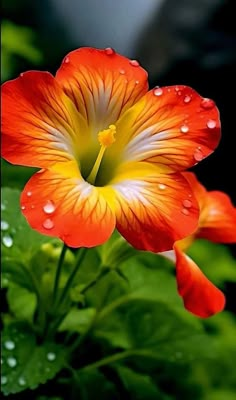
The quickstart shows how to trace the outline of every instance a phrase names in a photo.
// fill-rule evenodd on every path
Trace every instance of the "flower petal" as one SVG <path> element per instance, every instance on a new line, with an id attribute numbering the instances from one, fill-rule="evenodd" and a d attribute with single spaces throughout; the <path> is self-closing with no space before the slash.
<path id="1" fill-rule="evenodd" d="M 183 298 L 184 304 L 186 309 L 196 315 L 203 318 L 209 317 L 223 310 L 225 305 L 225 298 L 223 293 L 209 281 L 192 259 L 185 254 L 175 245 L 174 247 L 176 255 L 176 275 L 179 295 Z"/>
<path id="2" fill-rule="evenodd" d="M 112 49 L 99 50 L 92 48 L 81 48 L 71 52 L 65 57 L 61 66 L 56 75 L 57 80 L 63 88 L 65 92 L 72 100 L 76 105 L 78 110 L 88 122 L 89 126 L 96 136 L 99 130 L 106 129 L 110 124 L 115 123 L 118 118 L 123 112 L 137 101 L 147 92 L 148 88 L 146 71 L 139 66 L 138 62 L 130 60 L 118 54 Z"/>
<path id="3" fill-rule="evenodd" d="M 14 164 L 47 168 L 57 162 L 62 162 L 70 160 L 77 155 L 75 149 L 79 140 L 81 148 L 86 138 L 86 125 L 81 115 L 77 111 L 71 100 L 67 97 L 52 75 L 46 72 L 30 71 L 23 74 L 16 79 L 4 83 L 2 87 L 2 156 L 8 161 Z"/>
<path id="4" fill-rule="evenodd" d="M 182 174 L 188 181 L 200 206 L 200 211 L 199 228 L 196 234 L 196 237 L 203 238 L 220 243 L 236 243 L 236 208 L 232 203 L 228 195 L 219 191 L 207 191 L 204 187 L 197 179 L 194 173 L 188 172 Z"/>
<path id="5" fill-rule="evenodd" d="M 189 87 L 183 86 L 173 86 L 151 90 L 137 103 L 121 117 L 117 124 L 117 141 L 113 151 L 119 152 L 123 151 L 123 159 L 126 161 L 146 161 L 162 166 L 163 171 L 178 171 L 186 169 L 192 166 L 213 152 L 219 142 L 220 136 L 220 127 L 219 114 L 217 109 L 213 102 L 209 100 L 208 106 L 206 108 L 206 101 L 199 94 Z"/>
<path id="6" fill-rule="evenodd" d="M 200 220 L 200 229 L 198 230 L 197 237 L 206 239 L 210 240 L 214 242 L 223 243 L 236 243 L 236 207 L 234 207 L 229 197 L 225 193 L 217 191 L 209 191 L 206 196 L 204 206 Z"/>
<path id="7" fill-rule="evenodd" d="M 115 216 L 106 200 L 106 188 L 96 188 L 84 181 L 81 177 L 78 171 L 76 176 L 76 166 L 63 163 L 63 170 L 59 169 L 54 171 L 41 171 L 33 176 L 26 185 L 21 197 L 21 209 L 31 227 L 44 234 L 61 238 L 68 246 L 75 247 L 90 247 L 102 244 L 109 238 L 115 227 Z"/>
<path id="8" fill-rule="evenodd" d="M 117 229 L 132 245 L 138 249 L 159 252 L 172 249 L 174 242 L 190 234 L 196 229 L 198 220 L 198 206 L 189 186 L 187 182 L 180 174 L 174 174 L 170 175 L 158 174 L 150 166 L 142 167 L 133 166 L 133 172 L 131 164 L 127 172 L 119 175 L 118 181 L 110 183 L 116 192 L 117 200 L 116 210 L 117 222 Z M 185 207 L 186 198 L 188 201 L 187 207 Z"/>

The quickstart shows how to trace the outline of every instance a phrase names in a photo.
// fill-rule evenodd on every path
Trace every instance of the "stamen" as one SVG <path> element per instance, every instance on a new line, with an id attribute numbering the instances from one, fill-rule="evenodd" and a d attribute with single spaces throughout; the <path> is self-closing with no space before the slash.
<path id="1" fill-rule="evenodd" d="M 98 140 L 101 146 L 99 153 L 92 169 L 89 175 L 86 180 L 88 182 L 91 184 L 94 184 L 101 164 L 102 159 L 104 155 L 106 148 L 110 146 L 115 142 L 116 126 L 114 125 L 110 125 L 108 129 L 100 131 L 98 134 Z"/>

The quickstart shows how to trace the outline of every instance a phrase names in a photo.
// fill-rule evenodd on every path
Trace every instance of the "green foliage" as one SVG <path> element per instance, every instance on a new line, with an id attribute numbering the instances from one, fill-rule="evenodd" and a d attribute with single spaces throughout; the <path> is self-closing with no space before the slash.
<path id="1" fill-rule="evenodd" d="M 27 388 L 34 389 L 40 384 L 44 383 L 48 380 L 53 378 L 62 368 L 65 364 L 65 352 L 63 347 L 53 342 L 45 341 L 42 345 L 37 344 L 35 335 L 26 324 L 16 324 L 11 324 L 4 329 L 2 335 L 2 369 L 1 374 L 2 390 L 4 394 L 17 393 L 22 391 Z"/>
<path id="2" fill-rule="evenodd" d="M 10 78 L 14 72 L 14 65 L 15 67 L 14 58 L 17 56 L 24 59 L 33 64 L 40 64 L 42 61 L 42 53 L 36 48 L 34 44 L 36 37 L 34 32 L 28 27 L 18 26 L 7 20 L 3 20 L 1 28 L 1 42 L 2 46 L 1 63 L 1 80 L 4 81 Z"/>

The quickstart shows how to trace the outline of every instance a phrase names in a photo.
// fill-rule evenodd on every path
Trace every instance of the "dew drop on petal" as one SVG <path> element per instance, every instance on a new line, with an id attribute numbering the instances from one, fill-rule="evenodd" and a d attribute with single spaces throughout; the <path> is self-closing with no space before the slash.
<path id="1" fill-rule="evenodd" d="M 48 361 L 54 361 L 56 358 L 56 354 L 52 352 L 47 353 L 47 357 L 46 355 Z"/>
<path id="2" fill-rule="evenodd" d="M 113 48 L 109 47 L 108 47 L 106 48 L 105 49 L 105 53 L 108 55 L 114 55 L 115 54 L 115 50 Z"/>
<path id="3" fill-rule="evenodd" d="M 24 73 L 20 73 L 20 77 L 23 77 L 24 75 Z"/>
<path id="4" fill-rule="evenodd" d="M 166 185 L 164 184 L 158 184 L 158 188 L 161 190 L 165 190 L 166 189 Z"/>
<path id="5" fill-rule="evenodd" d="M 25 210 L 26 206 L 22 205 L 21 208 L 21 210 Z"/>
<path id="6" fill-rule="evenodd" d="M 32 195 L 32 192 L 30 191 L 29 191 L 25 194 L 29 197 L 33 196 Z"/>
<path id="7" fill-rule="evenodd" d="M 132 66 L 137 67 L 140 65 L 138 61 L 136 60 L 130 60 L 129 62 Z"/>
<path id="8" fill-rule="evenodd" d="M 13 350 L 15 347 L 15 343 L 13 342 L 14 341 L 8 340 L 4 343 L 4 347 L 8 350 Z"/>
<path id="9" fill-rule="evenodd" d="M 49 200 L 43 207 L 43 211 L 47 214 L 52 214 L 55 210 L 55 206 L 53 202 Z"/>
<path id="10" fill-rule="evenodd" d="M 8 222 L 2 220 L 1 223 L 1 230 L 4 231 L 8 230 L 9 229 L 9 225 Z"/>
<path id="11" fill-rule="evenodd" d="M 208 120 L 207 123 L 207 127 L 210 129 L 214 129 L 216 126 L 216 121 L 211 119 L 212 120 Z"/>
<path id="12" fill-rule="evenodd" d="M 164 93 L 163 92 L 162 88 L 156 87 L 155 89 L 154 87 L 153 94 L 156 96 L 160 96 Z"/>
<path id="13" fill-rule="evenodd" d="M 26 385 L 26 381 L 24 377 L 22 376 L 18 378 L 18 384 L 21 386 L 25 386 Z"/>
<path id="14" fill-rule="evenodd" d="M 197 148 L 195 151 L 193 156 L 196 161 L 201 161 L 204 157 L 202 152 L 201 149 Z"/>
<path id="15" fill-rule="evenodd" d="M 1 385 L 3 385 L 7 384 L 8 379 L 7 378 L 6 376 L 1 376 Z"/>
<path id="16" fill-rule="evenodd" d="M 119 70 L 120 74 L 124 75 L 125 74 L 125 70 L 123 69 L 121 69 Z"/>
<path id="17" fill-rule="evenodd" d="M 17 360 L 13 357 L 8 357 L 7 359 L 7 363 L 9 367 L 13 368 L 16 367 L 17 363 Z"/>
<path id="18" fill-rule="evenodd" d="M 185 208 L 189 208 L 192 207 L 192 201 L 187 199 L 183 201 L 183 205 Z"/>
<path id="19" fill-rule="evenodd" d="M 188 95 L 187 94 L 184 98 L 183 102 L 184 100 L 184 104 L 185 102 L 186 104 L 190 103 L 191 99 L 192 98 Z"/>
<path id="20" fill-rule="evenodd" d="M 54 224 L 52 220 L 48 218 L 49 219 L 47 219 L 43 222 L 43 226 L 44 228 L 49 230 L 53 228 L 54 226 Z"/>
<path id="21" fill-rule="evenodd" d="M 13 246 L 13 240 L 11 236 L 9 235 L 4 235 L 2 238 L 2 243 L 3 243 L 5 247 L 10 248 Z"/>
<path id="22" fill-rule="evenodd" d="M 201 105 L 202 108 L 207 109 L 208 109 L 208 110 L 213 108 L 215 105 L 214 101 L 208 98 L 203 98 L 200 105 Z"/>
<path id="23" fill-rule="evenodd" d="M 180 128 L 180 131 L 183 133 L 187 133 L 189 131 L 189 127 L 185 124 L 186 125 L 182 125 Z"/>
<path id="24" fill-rule="evenodd" d="M 139 80 L 136 80 L 135 83 L 136 85 L 139 84 Z"/>
<path id="25" fill-rule="evenodd" d="M 187 216 L 188 214 L 189 216 L 189 210 L 186 208 L 182 208 L 182 210 L 181 210 L 183 214 Z"/>
<path id="26" fill-rule="evenodd" d="M 64 63 L 69 63 L 70 61 L 69 57 L 67 55 L 64 59 Z"/>

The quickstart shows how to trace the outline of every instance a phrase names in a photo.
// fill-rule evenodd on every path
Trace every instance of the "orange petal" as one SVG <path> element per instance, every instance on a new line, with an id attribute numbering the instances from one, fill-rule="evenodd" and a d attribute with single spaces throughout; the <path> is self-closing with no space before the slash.
<path id="1" fill-rule="evenodd" d="M 146 71 L 140 67 L 137 61 L 130 60 L 118 54 L 113 50 L 109 48 L 104 50 L 100 50 L 92 48 L 81 48 L 71 52 L 65 57 L 61 66 L 56 75 L 57 80 L 66 93 L 76 105 L 78 110 L 88 122 L 91 129 L 96 135 L 98 131 L 105 129 L 111 124 L 115 123 L 118 118 L 123 112 L 137 101 L 147 92 L 148 88 Z"/>
<path id="2" fill-rule="evenodd" d="M 176 255 L 176 275 L 179 295 L 183 298 L 185 308 L 192 313 L 203 318 L 209 317 L 223 310 L 225 305 L 225 298 L 223 293 L 209 281 L 192 259 L 185 254 L 175 244 L 174 248 Z"/>
<path id="3" fill-rule="evenodd" d="M 213 152 L 219 142 L 220 136 L 220 127 L 219 114 L 217 109 L 213 102 L 205 100 L 196 92 L 191 88 L 184 86 L 170 86 L 172 87 L 157 88 L 149 92 L 137 103 L 121 117 L 117 124 L 117 141 L 113 151 L 123 151 L 123 158 L 127 161 L 146 161 L 157 164 L 162 167 L 162 171 L 179 171 L 191 167 Z"/>
<path id="4" fill-rule="evenodd" d="M 180 174 L 164 175 L 154 173 L 149 168 L 146 172 L 135 170 L 136 177 L 131 175 L 131 169 L 127 174 L 127 178 L 121 175 L 118 181 L 111 183 L 116 192 L 117 200 L 116 210 L 117 222 L 117 228 L 122 235 L 137 249 L 158 252 L 166 251 L 172 249 L 174 242 L 190 234 L 196 229 L 198 220 L 198 207 L 188 184 Z M 186 199 L 189 201 L 185 208 Z"/>
<path id="5" fill-rule="evenodd" d="M 197 237 L 206 239 L 210 240 L 214 242 L 223 243 L 236 243 L 236 207 L 234 207 L 229 197 L 225 193 L 217 191 L 211 191 L 206 194 L 204 205 L 201 212 L 200 223 L 200 229 L 198 230 Z"/>
<path id="6" fill-rule="evenodd" d="M 64 162 L 72 159 L 77 156 L 76 148 L 79 139 L 81 147 L 86 136 L 86 125 L 82 118 L 71 101 L 65 94 L 56 81 L 53 76 L 46 72 L 30 71 L 23 74 L 16 79 L 4 83 L 2 87 L 2 156 L 8 161 L 14 164 L 39 167 L 48 167 L 57 162 Z"/>
<path id="7" fill-rule="evenodd" d="M 194 173 L 187 172 L 182 174 L 188 181 L 193 191 L 195 196 L 199 203 L 200 209 L 199 229 L 198 230 L 196 236 L 200 238 L 204 238 L 219 243 L 236 243 L 236 208 L 232 203 L 228 195 L 219 191 L 207 191 L 204 187 L 197 179 Z"/>
<path id="8" fill-rule="evenodd" d="M 102 244 L 109 238 L 115 227 L 115 216 L 107 202 L 102 189 L 94 187 L 86 182 L 80 177 L 79 172 L 75 175 L 70 174 L 71 166 L 65 164 L 62 171 L 41 171 L 33 176 L 27 183 L 21 196 L 21 209 L 31 227 L 46 235 L 57 237 L 61 239 L 70 247 L 90 247 Z"/>

